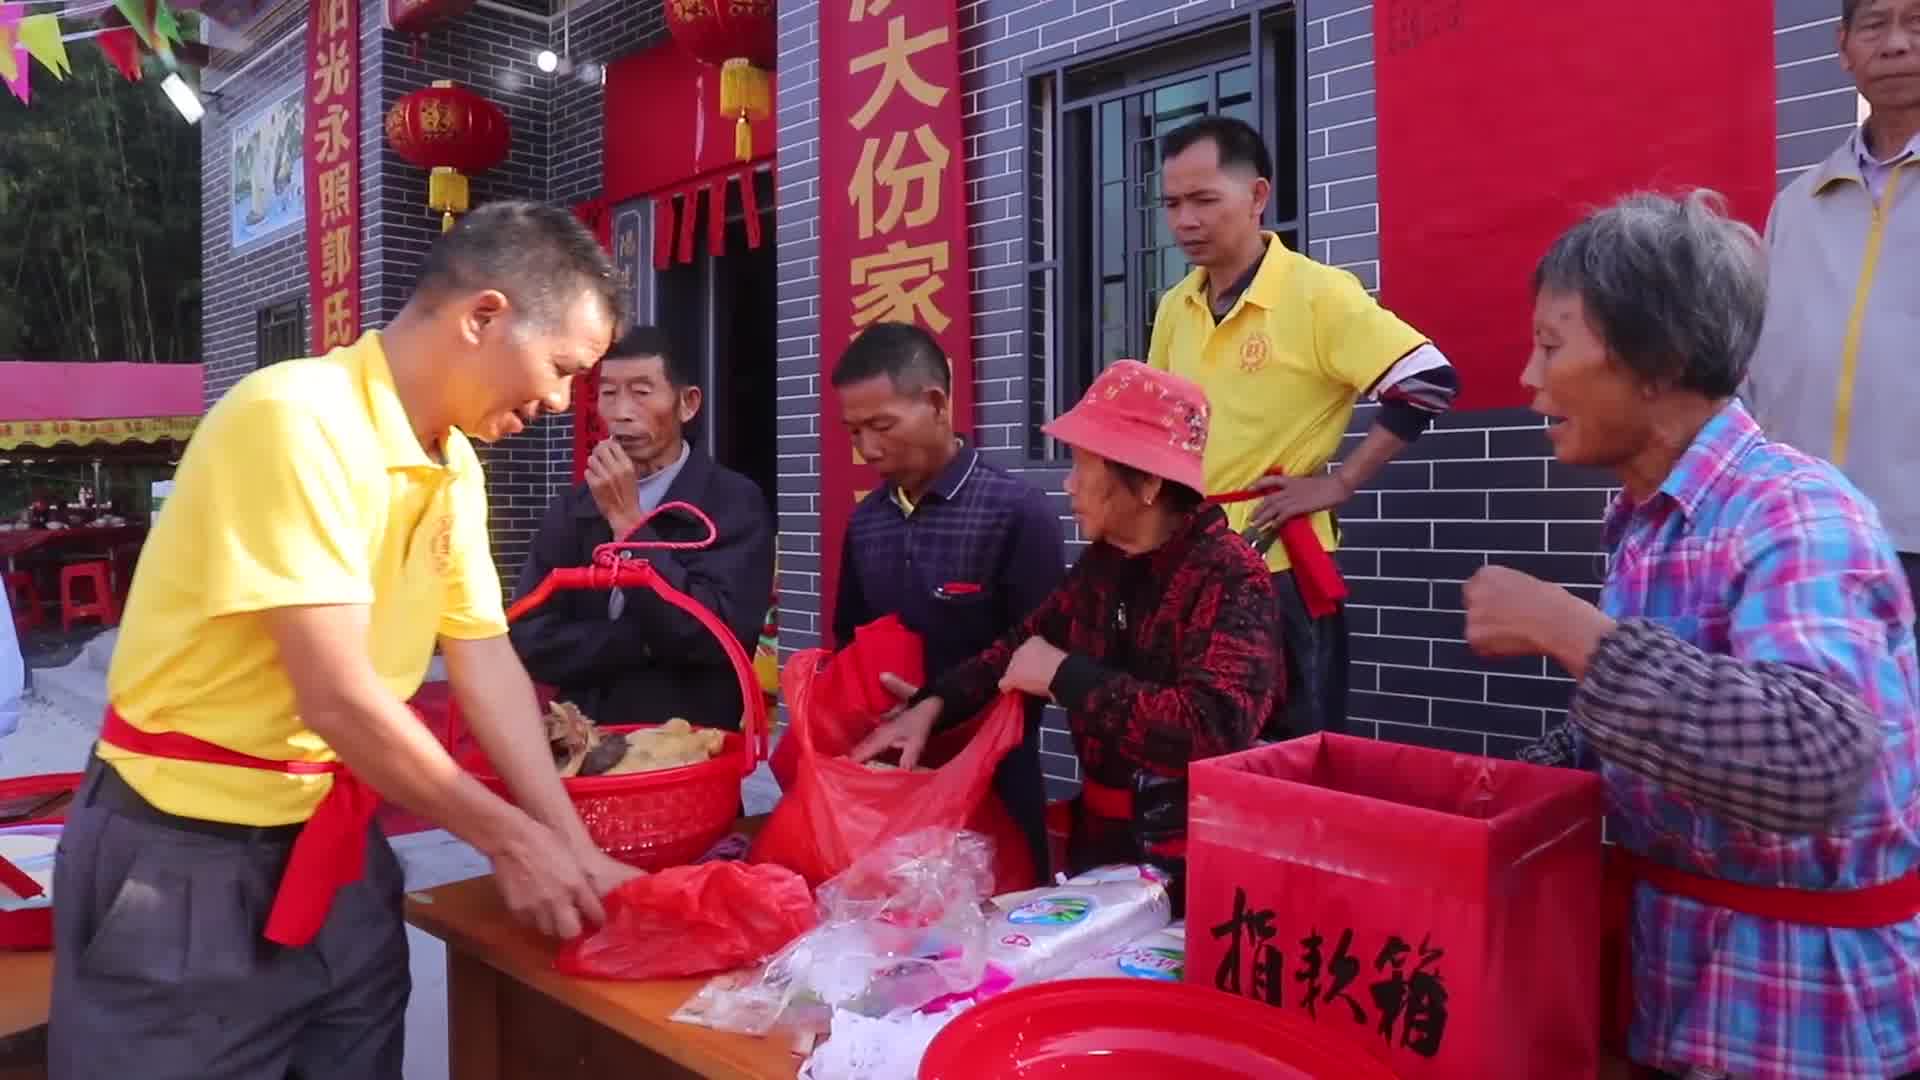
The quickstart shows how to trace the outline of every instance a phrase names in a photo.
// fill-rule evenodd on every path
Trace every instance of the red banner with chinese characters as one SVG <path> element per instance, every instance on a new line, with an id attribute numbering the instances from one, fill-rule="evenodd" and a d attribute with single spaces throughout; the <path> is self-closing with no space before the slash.
<path id="1" fill-rule="evenodd" d="M 1531 271 L 1554 239 L 1593 206 L 1606 205 L 1633 191 L 1711 187 L 1727 195 L 1733 214 L 1757 226 L 1764 223 L 1775 188 L 1774 7 L 1749 0 L 1621 0 L 1604 6 L 1524 0 L 1379 0 L 1373 5 L 1382 301 L 1435 342 L 1460 372 L 1460 410 L 1520 406 L 1531 396 L 1518 381 L 1531 344 Z M 1333 210 L 1342 209 L 1342 190 L 1355 185 L 1334 184 Z"/>
<path id="2" fill-rule="evenodd" d="M 356 0 L 314 0 L 309 11 L 304 146 L 306 221 L 312 339 L 316 354 L 355 341 L 360 331 L 359 141 L 360 137 L 359 10 Z"/>
<path id="3" fill-rule="evenodd" d="M 821 151 L 820 273 L 822 618 L 830 628 L 844 528 L 857 497 L 879 484 L 875 473 L 856 459 L 830 384 L 831 371 L 857 331 L 877 321 L 917 322 L 935 334 L 952 363 L 955 424 L 963 431 L 972 429 L 971 307 L 958 20 L 954 2 L 893 3 L 887 0 L 841 0 L 821 5 L 819 16 Z"/>

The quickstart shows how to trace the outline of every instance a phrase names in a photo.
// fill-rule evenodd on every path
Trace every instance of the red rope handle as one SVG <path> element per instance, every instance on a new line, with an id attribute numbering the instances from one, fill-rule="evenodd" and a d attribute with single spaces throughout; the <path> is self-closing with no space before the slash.
<path id="1" fill-rule="evenodd" d="M 711 545 L 716 537 L 713 523 L 704 513 L 686 503 L 669 503 L 658 508 L 646 520 L 669 508 L 685 509 L 709 527 L 709 538 L 698 543 L 654 541 L 605 544 L 596 549 L 592 567 L 554 569 L 537 587 L 510 607 L 507 618 L 510 624 L 546 601 L 557 591 L 578 590 L 608 591 L 614 588 L 647 587 L 695 619 L 717 639 L 734 670 L 743 701 L 744 776 L 752 772 L 770 751 L 770 732 L 766 702 L 747 653 L 724 623 L 699 601 L 670 585 L 645 559 L 619 557 L 621 551 L 646 548 L 697 550 Z"/>
<path id="2" fill-rule="evenodd" d="M 644 516 L 628 534 L 626 538 L 596 547 L 592 558 L 593 565 L 603 566 L 610 565 L 621 558 L 621 553 L 646 550 L 703 550 L 717 542 L 717 528 L 707 514 L 691 504 L 681 501 L 661 504 Z M 707 537 L 697 541 L 674 541 L 658 540 L 636 541 L 630 539 L 655 518 L 671 510 L 682 511 L 706 527 Z"/>

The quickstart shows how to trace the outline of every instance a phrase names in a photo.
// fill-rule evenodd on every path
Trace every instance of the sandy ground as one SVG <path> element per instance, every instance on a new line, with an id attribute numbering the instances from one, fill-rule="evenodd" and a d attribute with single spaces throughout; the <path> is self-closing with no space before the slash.
<path id="1" fill-rule="evenodd" d="M 18 731 L 0 739 L 0 779 L 41 773 L 81 771 L 98 728 L 105 697 L 105 671 L 113 640 L 111 632 L 90 642 L 71 663 L 59 668 L 39 668 L 32 672 L 33 688 L 25 704 Z M 406 1080 L 448 1080 L 446 1013 L 445 951 L 440 941 L 411 928 L 408 932 L 413 989 L 407 1020 Z M 487 862 L 476 850 L 441 830 L 396 837 L 392 842 L 405 870 L 408 890 L 421 890 L 487 873 Z M 745 784 L 744 795 L 749 814 L 766 812 L 778 796 L 778 789 L 764 767 Z"/>

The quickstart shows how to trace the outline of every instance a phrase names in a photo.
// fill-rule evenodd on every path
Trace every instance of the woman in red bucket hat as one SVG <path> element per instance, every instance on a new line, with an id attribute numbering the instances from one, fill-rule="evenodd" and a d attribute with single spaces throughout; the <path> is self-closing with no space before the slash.
<path id="1" fill-rule="evenodd" d="M 1194 760 L 1248 748 L 1282 692 L 1272 586 L 1263 562 L 1201 495 L 1209 410 L 1205 395 L 1193 382 L 1130 360 L 1109 366 L 1078 404 L 1046 427 L 1047 434 L 1073 448 L 1073 467 L 1066 484 L 1087 550 L 1057 590 L 1029 618 L 980 655 L 943 676 L 903 713 L 855 747 L 851 757 L 862 762 L 897 747 L 903 767 L 914 765 L 932 730 L 974 715 L 1002 690 L 1048 698 L 1065 708 L 1084 777 L 1069 845 L 1068 870 L 1147 859 L 1176 864 L 1183 851 L 1186 766 Z"/>

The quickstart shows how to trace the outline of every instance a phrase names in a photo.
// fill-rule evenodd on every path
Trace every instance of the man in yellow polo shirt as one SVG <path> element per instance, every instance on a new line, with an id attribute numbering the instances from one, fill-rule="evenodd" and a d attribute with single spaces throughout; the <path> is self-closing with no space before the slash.
<path id="1" fill-rule="evenodd" d="M 369 817 L 380 796 L 444 826 L 489 857 L 509 908 L 537 929 L 567 937 L 603 916 L 598 897 L 631 873 L 595 850 L 562 789 L 544 740 L 533 689 L 509 642 L 487 536 L 484 481 L 468 436 L 492 442 L 567 404 L 570 380 L 607 350 L 617 309 L 610 264 L 590 234 L 565 212 L 519 202 L 480 207 L 434 246 L 408 302 L 389 327 L 321 357 L 280 364 L 245 378 L 210 411 L 194 437 L 138 567 L 109 676 L 110 707 L 99 747 L 65 831 L 56 874 L 56 964 L 50 1042 L 53 1078 L 398 1080 L 409 979 L 398 862 Z M 403 703 L 420 685 L 438 643 L 464 716 L 523 810 L 492 794 L 456 764 Z"/>
<path id="2" fill-rule="evenodd" d="M 1271 542 L 1271 530 L 1289 519 L 1309 515 L 1314 532 L 1329 553 L 1339 541 L 1333 512 L 1451 406 L 1459 384 L 1452 366 L 1425 337 L 1376 303 L 1352 274 L 1297 254 L 1260 225 L 1271 192 L 1272 158 L 1256 130 L 1238 119 L 1216 116 L 1198 120 L 1166 136 L 1162 148 L 1162 196 L 1171 231 L 1196 270 L 1162 297 L 1153 327 L 1148 363 L 1200 383 L 1213 409 L 1205 465 L 1210 495 L 1261 489 L 1264 499 L 1227 506 L 1231 523 L 1264 545 L 1275 579 L 1287 671 L 1286 705 L 1266 731 L 1270 738 L 1346 729 L 1347 629 L 1342 609 L 1315 617 L 1282 545 Z M 1382 403 L 1364 440 L 1331 473 L 1327 470 L 1362 396 Z"/>

